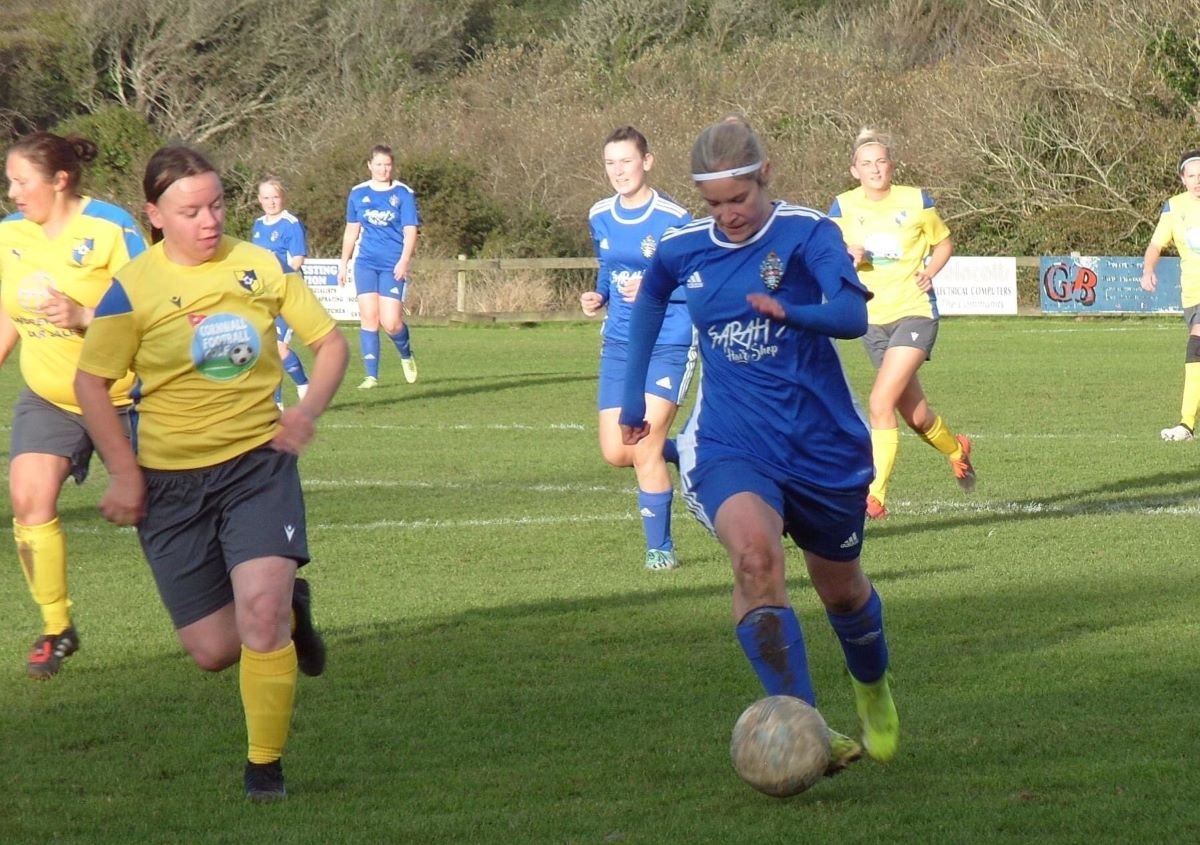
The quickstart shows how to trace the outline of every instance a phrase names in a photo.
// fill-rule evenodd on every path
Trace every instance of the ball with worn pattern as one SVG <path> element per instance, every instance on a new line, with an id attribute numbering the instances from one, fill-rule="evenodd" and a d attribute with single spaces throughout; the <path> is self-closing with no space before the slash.
<path id="1" fill-rule="evenodd" d="M 730 749 L 733 765 L 739 776 L 756 790 L 775 797 L 794 796 L 807 789 L 823 776 L 830 762 L 831 754 L 829 731 L 821 714 L 801 699 L 783 694 L 761 698 L 745 709 L 735 724 L 731 738 Z"/>

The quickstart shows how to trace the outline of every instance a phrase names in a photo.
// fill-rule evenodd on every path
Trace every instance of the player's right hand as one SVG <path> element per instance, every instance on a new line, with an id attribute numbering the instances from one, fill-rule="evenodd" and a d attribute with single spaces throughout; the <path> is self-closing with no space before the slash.
<path id="1" fill-rule="evenodd" d="M 1154 293 L 1157 285 L 1157 278 L 1155 273 L 1151 272 L 1143 275 L 1140 281 L 1140 285 L 1143 290 L 1150 293 Z"/>
<path id="2" fill-rule="evenodd" d="M 593 317 L 604 307 L 604 299 L 597 291 L 587 291 L 580 295 L 580 303 L 584 314 L 588 317 Z"/>
<path id="3" fill-rule="evenodd" d="M 651 426 L 648 422 L 644 421 L 637 427 L 621 424 L 619 427 L 624 445 L 631 446 L 635 445 L 649 435 Z"/>
<path id="4" fill-rule="evenodd" d="M 142 472 L 138 469 L 131 473 L 110 476 L 109 484 L 99 503 L 99 508 L 103 516 L 109 521 L 117 525 L 138 525 L 146 513 L 146 488 Z"/>

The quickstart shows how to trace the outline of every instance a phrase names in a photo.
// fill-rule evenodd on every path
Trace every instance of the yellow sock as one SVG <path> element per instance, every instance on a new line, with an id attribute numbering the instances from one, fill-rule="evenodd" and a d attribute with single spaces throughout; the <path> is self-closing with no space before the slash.
<path id="1" fill-rule="evenodd" d="M 1185 376 L 1180 418 L 1182 422 L 1190 428 L 1195 430 L 1197 410 L 1200 405 L 1200 362 L 1185 363 Z"/>
<path id="2" fill-rule="evenodd" d="M 962 457 L 962 448 L 957 439 L 940 416 L 935 416 L 933 424 L 924 432 L 917 432 L 923 440 L 943 454 L 950 458 L 958 459 Z"/>
<path id="3" fill-rule="evenodd" d="M 68 597 L 65 536 L 57 517 L 50 522 L 35 526 L 25 526 L 13 520 L 13 533 L 19 558 L 32 596 L 40 608 L 43 619 L 43 634 L 50 635 L 59 634 L 71 625 L 70 612 L 71 603 Z"/>
<path id="4" fill-rule="evenodd" d="M 280 758 L 289 733 L 298 671 L 294 644 L 289 642 L 284 648 L 268 653 L 255 652 L 242 645 L 239 678 L 242 701 L 246 718 L 248 742 L 248 760 L 253 763 L 270 763 Z"/>
<path id="5" fill-rule="evenodd" d="M 896 461 L 899 444 L 899 433 L 898 428 L 875 429 L 871 428 L 871 439 L 875 472 L 875 478 L 869 488 L 869 494 L 882 504 L 886 502 L 887 489 Z"/>

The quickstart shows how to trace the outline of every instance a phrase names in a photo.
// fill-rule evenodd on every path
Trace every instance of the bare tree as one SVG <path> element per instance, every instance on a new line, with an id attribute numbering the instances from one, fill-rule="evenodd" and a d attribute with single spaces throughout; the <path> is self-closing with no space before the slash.
<path id="1" fill-rule="evenodd" d="M 140 113 L 164 135 L 202 143 L 244 129 L 252 122 L 284 119 L 291 109 L 301 107 L 322 77 L 323 53 L 313 42 L 321 4 L 311 0 L 211 0 L 202 4 L 184 0 L 75 0 L 78 36 L 92 59 L 90 78 L 79 80 L 80 98 L 93 110 L 113 100 Z"/>

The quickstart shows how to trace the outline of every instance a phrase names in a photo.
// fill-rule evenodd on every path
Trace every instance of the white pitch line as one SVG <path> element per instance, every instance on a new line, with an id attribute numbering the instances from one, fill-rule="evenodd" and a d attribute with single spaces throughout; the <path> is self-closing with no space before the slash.
<path id="1" fill-rule="evenodd" d="M 1134 514 L 1194 518 L 1200 514 L 1200 503 L 1163 505 L 1154 500 L 1141 499 L 1124 502 L 1091 503 L 1081 502 L 1062 504 L 1032 501 L 1016 501 L 964 499 L 921 502 L 898 500 L 890 501 L 896 515 L 930 516 L 955 514 L 1080 516 L 1103 514 Z M 482 519 L 441 519 L 385 520 L 361 523 L 309 523 L 309 531 L 314 531 L 443 530 L 451 531 L 474 528 L 510 528 L 634 521 L 640 518 L 635 512 L 629 511 L 620 513 L 501 517 Z M 69 526 L 68 535 L 97 535 L 109 533 L 132 534 L 136 530 L 131 527 L 97 526 Z"/>
<path id="2" fill-rule="evenodd" d="M 415 424 L 343 423 L 330 421 L 321 423 L 321 429 L 378 430 L 422 431 L 529 431 L 533 432 L 552 431 L 565 431 L 576 432 L 585 430 L 585 425 L 577 423 L 553 423 L 542 425 L 534 425 L 518 423 L 426 425 Z"/>
<path id="3" fill-rule="evenodd" d="M 1050 327 L 1046 326 L 1040 327 L 1019 328 L 1010 330 L 1006 330 L 1006 334 L 1054 334 L 1077 333 L 1110 333 L 1117 332 L 1122 333 L 1144 331 L 1177 331 L 1183 327 L 1181 322 L 1176 324 L 1130 325 L 1101 327 L 1093 326 L 1076 326 L 1068 327 L 1060 326 Z M 1173 315 L 1161 315 L 1168 318 Z"/>
<path id="4" fill-rule="evenodd" d="M 519 492 L 550 493 L 622 493 L 637 492 L 635 487 L 618 487 L 599 485 L 569 484 L 552 484 L 548 483 L 518 486 L 503 482 L 483 483 L 471 482 L 398 480 L 394 479 L 306 479 L 301 483 L 305 489 L 347 489 L 370 488 L 440 489 L 453 490 L 501 490 Z"/>
<path id="5" fill-rule="evenodd" d="M 1200 514 L 1200 501 L 1189 505 L 1179 504 L 1161 505 L 1161 498 L 1111 502 L 1095 502 L 1079 501 L 1067 503 L 1060 503 L 975 500 L 948 500 L 924 502 L 904 501 L 889 502 L 897 515 L 981 514 L 1010 515 L 1038 514 L 1064 516 L 1079 516 L 1099 514 L 1138 514 L 1150 516 L 1174 516 L 1193 517 Z"/>
<path id="6" fill-rule="evenodd" d="M 385 520 L 367 523 L 318 523 L 309 525 L 309 531 L 400 530 L 458 530 L 466 528 L 518 527 L 624 521 L 640 519 L 636 513 L 616 514 L 588 514 L 564 516 L 524 517 L 511 517 L 487 519 L 445 520 L 438 519 L 418 520 Z"/>

